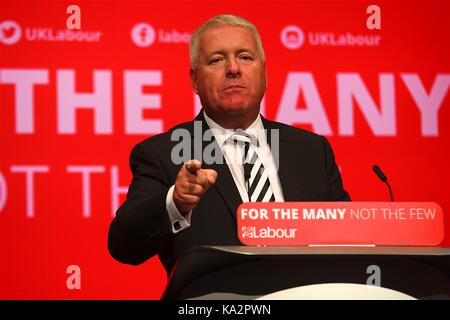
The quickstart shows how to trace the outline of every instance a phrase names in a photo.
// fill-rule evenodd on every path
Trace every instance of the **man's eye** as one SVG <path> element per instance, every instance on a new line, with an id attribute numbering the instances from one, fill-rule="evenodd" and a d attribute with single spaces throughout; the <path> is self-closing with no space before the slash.
<path id="1" fill-rule="evenodd" d="M 250 61 L 254 59 L 250 56 L 244 55 L 245 56 L 241 56 L 241 60 L 242 59 L 246 61 Z"/>
<path id="2" fill-rule="evenodd" d="M 215 58 L 211 60 L 210 59 L 210 64 L 215 64 L 220 62 L 221 60 L 221 58 Z"/>

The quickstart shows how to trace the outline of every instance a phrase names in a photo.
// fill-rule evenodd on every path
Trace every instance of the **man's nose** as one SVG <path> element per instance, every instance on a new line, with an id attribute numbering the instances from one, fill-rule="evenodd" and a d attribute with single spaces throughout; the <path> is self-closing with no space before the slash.
<path id="1" fill-rule="evenodd" d="M 231 78 L 235 78 L 240 76 L 241 75 L 240 71 L 240 67 L 237 60 L 233 58 L 229 58 L 231 59 L 228 59 L 226 69 L 227 67 L 226 73 L 227 77 Z"/>

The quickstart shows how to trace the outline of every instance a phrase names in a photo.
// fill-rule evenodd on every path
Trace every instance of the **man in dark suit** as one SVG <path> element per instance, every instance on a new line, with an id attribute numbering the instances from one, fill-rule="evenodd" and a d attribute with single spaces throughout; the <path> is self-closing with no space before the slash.
<path id="1" fill-rule="evenodd" d="M 250 201 L 350 201 L 349 195 L 344 191 L 331 147 L 324 137 L 296 128 L 264 119 L 259 113 L 261 100 L 266 88 L 266 73 L 264 53 L 259 35 L 254 26 L 245 19 L 230 15 L 222 15 L 210 19 L 193 33 L 190 44 L 191 78 L 194 91 L 199 95 L 203 108 L 194 121 L 178 125 L 167 132 L 145 140 L 134 147 L 130 157 L 130 165 L 133 175 L 126 200 L 119 209 L 110 227 L 108 245 L 111 255 L 120 262 L 137 265 L 158 254 L 169 275 L 179 255 L 190 248 L 201 245 L 240 245 L 237 234 L 236 211 L 240 203 Z M 179 141 L 180 136 L 189 136 L 183 141 Z"/>

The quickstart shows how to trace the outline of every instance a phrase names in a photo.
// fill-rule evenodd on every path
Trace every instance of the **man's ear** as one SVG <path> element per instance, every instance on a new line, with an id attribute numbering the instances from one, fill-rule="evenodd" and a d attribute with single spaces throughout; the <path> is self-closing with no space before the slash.
<path id="1" fill-rule="evenodd" d="M 196 82 L 197 80 L 197 75 L 195 71 L 191 68 L 190 70 L 190 74 L 191 82 L 194 92 L 198 95 L 198 90 Z"/>

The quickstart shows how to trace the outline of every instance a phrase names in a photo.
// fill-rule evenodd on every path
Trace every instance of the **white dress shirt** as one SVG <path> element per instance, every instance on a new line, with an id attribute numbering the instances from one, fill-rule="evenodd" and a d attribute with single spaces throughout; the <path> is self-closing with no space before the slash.
<path id="1" fill-rule="evenodd" d="M 210 118 L 203 112 L 204 117 L 216 140 L 224 156 L 236 186 L 243 202 L 249 202 L 247 190 L 245 185 L 244 170 L 242 164 L 242 149 L 239 145 L 232 143 L 227 143 L 234 132 L 233 130 L 229 129 L 228 130 L 222 127 Z M 278 174 L 278 170 L 275 163 L 270 147 L 267 142 L 263 124 L 259 114 L 255 121 L 244 131 L 249 134 L 254 136 L 258 141 L 258 146 L 254 147 L 257 154 L 267 172 L 270 183 L 276 202 L 283 202 L 284 198 Z M 174 184 L 168 191 L 166 199 L 166 206 L 172 225 L 172 232 L 176 233 L 190 227 L 190 223 L 192 211 L 184 216 L 178 211 L 173 200 Z"/>

